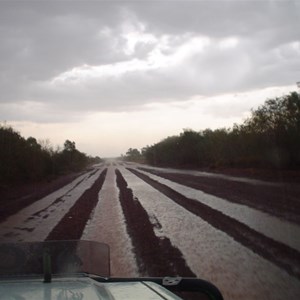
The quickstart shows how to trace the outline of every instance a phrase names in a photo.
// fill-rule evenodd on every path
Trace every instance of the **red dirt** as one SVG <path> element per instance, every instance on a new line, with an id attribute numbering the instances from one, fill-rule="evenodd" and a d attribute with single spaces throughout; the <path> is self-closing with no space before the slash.
<path id="1" fill-rule="evenodd" d="M 229 175 L 231 176 L 244 177 L 255 179 L 263 180 L 272 182 L 287 183 L 285 182 L 292 183 L 300 183 L 300 170 L 292 170 L 268 169 L 246 168 L 219 168 L 217 169 L 210 169 L 204 170 L 200 169 L 199 171 L 205 171 L 213 173 Z"/>
<path id="2" fill-rule="evenodd" d="M 49 234 L 45 240 L 78 240 L 80 239 L 86 224 L 90 217 L 93 210 L 98 202 L 98 194 L 101 189 L 105 179 L 107 171 L 105 168 L 101 173 L 97 179 L 89 189 L 87 189 L 75 203 L 68 212 L 61 220 L 53 229 Z"/>
<path id="3" fill-rule="evenodd" d="M 265 236 L 259 233 L 240 222 L 206 205 L 192 199 L 186 197 L 167 186 L 134 169 L 128 168 L 127 169 L 150 185 L 155 188 L 178 204 L 182 206 L 192 213 L 206 221 L 216 228 L 218 228 L 232 237 L 237 241 L 280 267 L 284 269 L 289 273 L 300 279 L 300 253 L 293 249 L 283 244 Z M 176 176 L 182 174 L 174 174 Z"/>
<path id="4" fill-rule="evenodd" d="M 299 263 L 300 259 L 299 254 L 292 251 L 286 245 L 280 245 L 276 242 L 269 241 L 266 237 L 262 237 L 257 233 L 253 233 L 244 225 L 215 211 L 204 206 L 198 208 L 188 199 L 182 199 L 172 191 L 168 191 L 164 186 L 160 184 L 155 187 L 163 193 L 170 193 L 169 197 L 194 213 L 205 219 L 214 226 L 231 235 L 241 243 L 279 266 L 299 278 Z M 146 264 L 140 263 L 140 269 L 141 273 L 151 272 L 153 274 L 158 271 L 158 275 L 182 274 L 187 271 L 184 266 L 184 262 L 180 261 L 180 253 L 173 251 L 175 256 L 171 258 L 171 262 L 176 261 L 177 266 L 168 266 L 167 259 L 163 260 L 167 263 L 158 264 L 166 268 L 152 272 L 152 268 L 156 268 L 155 263 L 162 254 L 160 250 L 163 248 L 168 249 L 166 252 L 169 257 L 170 251 L 168 242 L 159 241 L 153 232 L 153 226 L 148 219 L 148 223 L 140 207 L 138 208 L 134 204 L 133 195 L 131 190 L 131 196 L 126 182 L 121 183 L 119 178 L 120 199 L 131 238 L 135 241 L 135 246 L 137 250 L 137 257 Z M 101 188 L 105 177 L 102 173 L 96 183 L 75 204 L 49 235 L 47 239 L 79 239 L 86 223 L 98 199 L 95 196 Z M 16 188 L 15 190 L 5 194 L 0 192 L 0 196 L 1 202 L 10 201 L 10 205 L 5 207 L 1 207 L 0 216 L 0 221 L 40 198 L 54 191 L 73 180 L 78 174 L 72 174 L 58 179 L 50 183 L 36 184 Z M 228 185 L 228 181 L 211 179 L 206 181 L 201 177 L 201 181 L 195 182 L 195 176 L 186 176 L 179 174 L 172 174 L 172 180 L 188 185 L 191 184 L 195 187 L 202 189 L 206 187 L 210 193 L 220 195 L 234 195 L 233 199 L 245 199 L 250 192 L 239 182 L 234 185 Z M 280 192 L 270 189 L 271 195 L 267 196 L 270 201 L 262 199 L 260 195 L 260 191 L 251 194 L 250 200 L 254 203 L 260 203 L 264 207 L 271 207 L 277 211 L 285 211 L 280 205 L 280 200 L 276 200 L 276 196 Z M 297 190 L 291 186 L 291 203 L 298 203 L 299 196 Z M 147 179 L 146 181 L 153 186 L 154 183 Z M 299 213 L 298 210 L 294 210 L 296 217 Z M 89 198 L 95 199 L 90 203 Z M 186 277 L 193 275 L 186 273 Z M 146 235 L 145 232 L 146 226 L 148 230 Z M 18 195 L 22 197 L 18 200 Z M 258 188 L 256 185 L 254 190 Z"/>
<path id="5" fill-rule="evenodd" d="M 240 182 L 216 177 L 198 176 L 186 174 L 177 174 L 169 172 L 155 170 L 146 168 L 139 168 L 142 170 L 162 177 L 170 180 L 202 191 L 209 194 L 214 195 L 233 202 L 243 204 L 248 206 L 265 212 L 295 223 L 300 224 L 300 185 L 295 183 L 278 183 L 278 185 L 269 185 L 251 184 L 244 182 Z"/>
<path id="6" fill-rule="evenodd" d="M 4 221 L 8 217 L 16 213 L 20 210 L 29 205 L 53 192 L 66 185 L 82 174 L 83 173 L 71 173 L 73 174 L 64 175 L 50 181 L 46 181 L 30 183 L 26 184 L 20 184 L 13 187 L 8 188 L 0 188 L 0 222 Z"/>
<path id="7" fill-rule="evenodd" d="M 195 275 L 186 264 L 181 252 L 171 244 L 170 240 L 167 237 L 159 238 L 155 235 L 152 223 L 150 221 L 147 213 L 138 200 L 134 197 L 131 189 L 127 187 L 127 184 L 120 171 L 116 169 L 117 185 L 119 189 L 119 197 L 121 205 L 126 222 L 126 226 L 128 234 L 131 238 L 133 246 L 133 251 L 135 252 L 140 275 L 145 276 L 176 276 L 195 277 Z"/>

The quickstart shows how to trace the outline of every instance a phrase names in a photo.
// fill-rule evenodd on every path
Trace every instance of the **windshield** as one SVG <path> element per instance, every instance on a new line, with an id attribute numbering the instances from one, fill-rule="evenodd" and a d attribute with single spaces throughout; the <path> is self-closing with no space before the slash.
<path id="1" fill-rule="evenodd" d="M 0 243 L 0 277 L 4 278 L 20 276 L 44 276 L 47 272 L 51 275 L 66 275 L 83 274 L 97 275 L 103 277 L 110 277 L 109 251 L 109 247 L 105 244 L 97 242 L 85 241 L 75 241 L 69 240 L 67 241 L 28 242 L 18 243 Z"/>
<path id="2" fill-rule="evenodd" d="M 101 242 L 110 247 L 110 277 L 197 277 L 211 282 L 219 288 L 226 299 L 300 299 L 300 35 L 299 31 L 300 1 L 254 0 L 177 0 L 71 1 L 1 0 L 0 6 L 0 243 L 26 243 L 26 248 L 2 245 L 0 265 L 9 272 L 25 262 L 31 265 L 33 250 L 39 252 L 35 269 L 42 272 L 45 247 L 51 241 L 74 240 Z M 77 271 L 107 276 L 109 270 L 107 246 L 81 243 L 70 246 L 83 263 Z M 50 256 L 54 272 L 60 271 L 55 260 L 65 253 L 63 249 Z"/>

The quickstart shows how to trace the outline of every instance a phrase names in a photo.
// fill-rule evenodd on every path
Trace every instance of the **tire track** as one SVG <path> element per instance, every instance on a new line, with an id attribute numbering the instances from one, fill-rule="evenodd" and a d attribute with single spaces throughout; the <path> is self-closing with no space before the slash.
<path id="1" fill-rule="evenodd" d="M 213 226 L 229 235 L 237 241 L 251 250 L 280 267 L 295 277 L 300 278 L 300 253 L 297 251 L 279 242 L 277 242 L 259 233 L 240 222 L 215 210 L 208 206 L 192 199 L 186 197 L 167 186 L 134 169 L 128 167 L 127 169 L 178 204 L 197 216 L 201 218 Z"/>
<path id="2" fill-rule="evenodd" d="M 239 182 L 217 178 L 210 178 L 203 176 L 197 176 L 188 174 L 164 172 L 142 167 L 140 169 L 144 171 L 187 186 L 224 199 L 260 210 L 288 221 L 290 221 L 300 225 L 300 213 L 299 188 L 295 189 L 295 185 L 290 184 L 286 184 L 275 186 L 268 186 L 256 185 L 255 188 L 250 184 L 243 182 Z"/>
<path id="3" fill-rule="evenodd" d="M 53 229 L 49 234 L 45 240 L 73 240 L 80 239 L 86 224 L 90 217 L 90 216 L 98 201 L 98 194 L 101 189 L 105 179 L 107 171 L 105 168 L 101 173 L 97 179 L 90 188 L 86 190 L 70 209 L 69 211 L 60 221 Z"/>
<path id="4" fill-rule="evenodd" d="M 155 234 L 152 223 L 150 221 L 147 213 L 138 200 L 138 199 L 133 196 L 132 190 L 128 188 L 127 183 L 119 170 L 116 168 L 117 184 L 119 191 L 119 198 L 126 222 L 127 231 L 132 240 L 133 245 L 140 274 L 143 276 L 151 275 L 152 276 L 175 276 L 177 275 L 191 277 L 195 277 L 195 275 L 186 264 L 181 252 L 173 246 L 168 238 L 164 237 L 158 238 Z"/>
<path id="5" fill-rule="evenodd" d="M 11 199 L 7 196 L 5 198 L 5 195 L 1 197 L 0 218 L 0 222 L 3 222 L 13 215 L 35 202 L 39 201 L 41 199 L 54 191 L 59 189 L 70 183 L 80 177 L 82 173 L 78 174 L 73 174 L 60 178 L 58 178 L 48 184 L 42 183 L 40 184 L 36 183 L 36 187 L 31 186 L 31 193 L 24 196 L 19 197 L 16 196 Z"/>
<path id="6" fill-rule="evenodd" d="M 101 190 L 99 193 L 99 200 L 93 212 L 92 216 L 87 224 L 81 237 L 82 240 L 88 240 L 97 241 L 109 245 L 110 249 L 110 266 L 111 276 L 118 277 L 138 277 L 138 269 L 136 265 L 135 255 L 132 250 L 133 248 L 130 237 L 128 235 L 126 228 L 126 223 L 119 199 L 119 191 L 116 185 L 116 180 L 115 167 L 109 167 Z"/>
<path id="7" fill-rule="evenodd" d="M 204 192 L 175 182 L 153 174 L 142 171 L 140 172 L 147 175 L 151 178 L 166 185 L 181 194 L 188 198 L 190 198 L 210 207 L 242 223 L 263 235 L 288 246 L 299 252 L 300 252 L 300 239 L 294 237 L 300 237 L 300 226 L 294 223 L 282 219 L 264 212 L 245 205 L 236 203 Z M 217 185 L 216 188 L 220 188 Z"/>
<path id="8" fill-rule="evenodd" d="M 66 200 L 63 198 L 66 197 L 71 192 L 85 180 L 87 179 L 85 178 L 90 178 L 92 174 L 93 176 L 98 170 L 96 169 L 95 171 L 88 175 L 88 177 L 84 178 L 76 183 L 72 188 L 71 188 L 64 194 L 58 198 L 54 200 L 54 201 L 44 208 L 36 212 L 30 217 L 26 220 L 25 219 L 25 223 L 32 219 L 32 218 L 36 217 L 40 217 L 44 214 L 43 213 L 48 211 L 50 207 L 54 206 L 60 203 L 64 203 Z"/>

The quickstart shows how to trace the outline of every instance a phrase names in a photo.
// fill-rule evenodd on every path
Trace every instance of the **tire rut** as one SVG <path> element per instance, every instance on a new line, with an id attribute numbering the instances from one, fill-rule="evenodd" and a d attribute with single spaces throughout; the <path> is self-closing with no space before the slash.
<path id="1" fill-rule="evenodd" d="M 84 178 L 78 182 L 64 194 L 58 198 L 56 199 L 50 204 L 44 208 L 36 212 L 30 217 L 26 220 L 25 221 L 25 222 L 29 221 L 32 217 L 41 217 L 43 213 L 48 211 L 50 207 L 54 206 L 60 203 L 64 203 L 66 201 L 64 198 L 65 196 L 66 198 L 71 191 L 72 191 L 83 182 L 87 178 Z M 88 177 L 89 179 L 91 175 L 89 175 Z M 96 172 L 98 171 L 97 169 Z M 95 173 L 94 171 L 93 173 Z"/>
<path id="2" fill-rule="evenodd" d="M 14 214 L 18 213 L 21 210 L 45 197 L 51 193 L 61 188 L 70 183 L 74 180 L 81 176 L 83 174 L 79 174 L 75 174 L 69 175 L 64 178 L 59 178 L 50 183 L 41 187 L 39 186 L 43 184 L 36 184 L 36 187 L 31 187 L 31 192 L 29 195 L 18 197 L 20 198 L 7 199 L 4 196 L 1 203 L 0 214 L 0 222 L 2 222 Z"/>
<path id="3" fill-rule="evenodd" d="M 167 237 L 158 238 L 155 234 L 153 226 L 146 211 L 140 203 L 137 198 L 134 197 L 132 190 L 128 187 L 127 183 L 119 170 L 116 168 L 117 185 L 119 189 L 119 197 L 126 223 L 127 232 L 131 238 L 140 274 L 143 276 L 177 276 L 177 275 L 190 277 L 194 277 L 196 276 L 187 265 L 179 249 L 175 248 Z"/>
<path id="4" fill-rule="evenodd" d="M 53 229 L 46 238 L 45 240 L 75 240 L 80 239 L 86 224 L 90 217 L 95 207 L 98 202 L 98 194 L 102 187 L 107 173 L 107 169 L 104 169 L 101 173 L 97 179 L 90 188 L 86 190 L 70 209 L 68 212 Z"/>
<path id="5" fill-rule="evenodd" d="M 166 172 L 162 172 L 146 168 L 138 168 L 141 170 L 190 187 L 204 192 L 209 194 L 214 195 L 232 202 L 245 205 L 265 212 L 276 216 L 285 220 L 293 222 L 300 225 L 300 204 L 299 200 L 300 192 L 294 185 L 288 184 L 283 184 L 279 186 L 254 186 L 248 183 L 232 181 L 218 178 L 209 178 L 202 176 L 198 176 L 186 174 L 177 174 Z"/>
<path id="6" fill-rule="evenodd" d="M 206 221 L 214 227 L 224 232 L 230 236 L 236 241 L 252 250 L 254 252 L 275 264 L 297 278 L 300 278 L 300 253 L 297 251 L 283 244 L 265 236 L 259 233 L 242 223 L 210 207 L 195 200 L 186 197 L 167 186 L 132 168 L 126 168 L 138 177 L 181 206 L 195 215 Z"/>

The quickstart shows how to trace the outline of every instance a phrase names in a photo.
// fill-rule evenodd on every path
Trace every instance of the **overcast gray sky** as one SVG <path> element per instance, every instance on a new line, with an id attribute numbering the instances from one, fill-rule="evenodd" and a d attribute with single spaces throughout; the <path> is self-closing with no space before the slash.
<path id="1" fill-rule="evenodd" d="M 112 156 L 125 152 L 130 147 L 141 147 L 158 141 L 167 135 L 178 134 L 182 128 L 188 127 L 197 130 L 229 126 L 246 118 L 250 109 L 256 107 L 269 97 L 279 96 L 296 89 L 295 81 L 300 81 L 300 1 L 226 1 L 5 1 L 0 1 L 0 121 L 6 121 L 26 136 L 33 136 L 44 139 L 48 138 L 55 144 L 62 144 L 65 139 L 74 139 L 79 149 L 93 155 Z"/>

